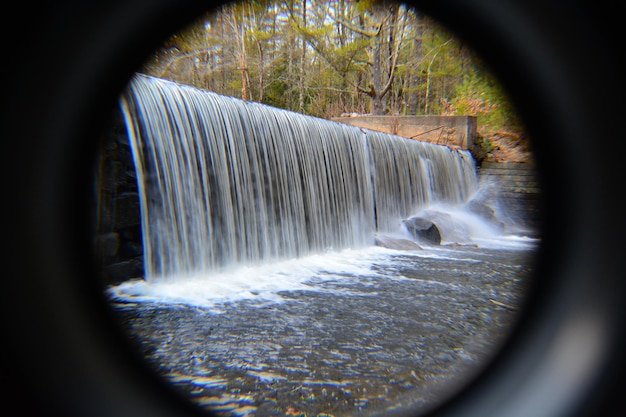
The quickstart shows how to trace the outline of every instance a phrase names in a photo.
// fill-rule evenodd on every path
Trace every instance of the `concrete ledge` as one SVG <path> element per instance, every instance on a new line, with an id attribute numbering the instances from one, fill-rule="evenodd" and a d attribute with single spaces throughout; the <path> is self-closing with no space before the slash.
<path id="1" fill-rule="evenodd" d="M 393 134 L 426 142 L 458 148 L 471 150 L 475 141 L 476 131 L 476 117 L 472 116 L 386 116 L 358 115 L 331 118 L 335 121 L 367 129 Z"/>

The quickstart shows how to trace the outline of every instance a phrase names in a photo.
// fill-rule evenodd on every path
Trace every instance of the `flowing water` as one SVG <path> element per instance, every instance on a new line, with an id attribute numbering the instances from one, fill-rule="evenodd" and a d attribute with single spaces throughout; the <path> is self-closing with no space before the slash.
<path id="1" fill-rule="evenodd" d="M 288 415 L 369 415 L 406 408 L 427 409 L 481 369 L 515 322 L 532 270 L 532 260 L 538 241 L 519 235 L 519 225 L 508 224 L 496 201 L 484 201 L 470 153 L 335 123 L 222 96 L 138 74 L 121 99 L 136 167 L 141 206 L 145 277 L 110 287 L 107 293 L 129 334 L 150 363 L 200 407 L 227 415 L 283 416 Z M 443 244 L 430 246 L 406 230 L 401 221 L 412 216 L 428 219 L 438 226 Z M 477 200 L 494 215 L 488 217 L 470 209 Z M 396 245 L 376 246 L 382 240 Z"/>

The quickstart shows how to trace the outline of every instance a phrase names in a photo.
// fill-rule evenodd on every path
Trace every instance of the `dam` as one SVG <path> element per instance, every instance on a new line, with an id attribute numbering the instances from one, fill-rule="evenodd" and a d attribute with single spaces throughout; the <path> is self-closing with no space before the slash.
<path id="1" fill-rule="evenodd" d="M 474 160 L 469 152 L 421 142 L 234 99 L 155 78 L 136 75 L 120 99 L 121 126 L 116 141 L 104 141 L 96 182 L 96 255 L 101 263 L 106 293 L 124 328 L 148 362 L 199 407 L 225 416 L 326 415 L 383 414 L 399 409 L 428 409 L 475 374 L 504 339 L 522 305 L 532 270 L 532 255 L 540 241 L 525 235 L 523 227 L 510 223 L 501 208 L 481 187 Z M 439 237 L 435 245 L 407 227 L 410 222 L 436 227 Z M 125 155 L 112 162 L 110 155 Z"/>

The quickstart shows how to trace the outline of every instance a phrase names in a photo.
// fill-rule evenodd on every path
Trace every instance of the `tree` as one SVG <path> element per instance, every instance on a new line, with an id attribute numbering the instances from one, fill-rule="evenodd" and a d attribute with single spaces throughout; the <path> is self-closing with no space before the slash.
<path id="1" fill-rule="evenodd" d="M 334 3 L 334 7 L 328 9 L 327 16 L 337 28 L 337 36 L 334 40 L 328 36 L 331 31 L 300 26 L 296 27 L 303 38 L 327 63 L 345 83 L 353 87 L 359 93 L 371 98 L 370 113 L 378 115 L 385 112 L 384 99 L 391 89 L 397 68 L 399 51 L 403 41 L 407 17 L 407 9 L 397 2 L 381 3 L 363 0 L 349 11 L 345 11 L 348 4 L 344 1 Z M 352 71 L 360 72 L 364 76 L 354 78 Z M 331 22 L 325 24 L 330 27 Z"/>
<path id="2" fill-rule="evenodd" d="M 188 28 L 172 36 L 146 63 L 144 72 L 218 92 L 322 117 L 333 117 L 345 112 L 380 114 L 475 114 L 492 126 L 517 123 L 511 107 L 501 89 L 479 60 L 463 43 L 435 21 L 397 2 L 368 0 L 267 0 L 225 5 L 213 13 L 204 15 Z"/>

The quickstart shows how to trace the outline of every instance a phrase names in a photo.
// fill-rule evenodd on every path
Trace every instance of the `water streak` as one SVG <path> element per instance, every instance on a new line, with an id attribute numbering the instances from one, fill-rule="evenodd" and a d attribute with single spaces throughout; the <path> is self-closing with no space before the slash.
<path id="1" fill-rule="evenodd" d="M 237 99 L 138 74 L 120 99 L 137 171 L 140 199 L 146 279 L 151 282 L 170 280 L 199 273 L 224 271 L 237 266 L 301 257 L 330 250 L 367 247 L 373 244 L 376 232 L 399 232 L 402 220 L 423 208 L 437 203 L 455 205 L 465 202 L 476 191 L 477 183 L 474 161 L 469 153 L 320 119 Z"/>

